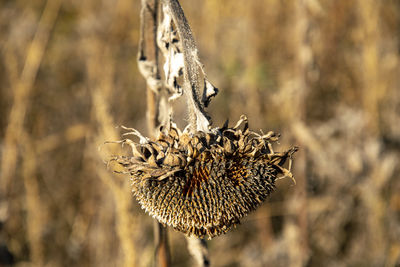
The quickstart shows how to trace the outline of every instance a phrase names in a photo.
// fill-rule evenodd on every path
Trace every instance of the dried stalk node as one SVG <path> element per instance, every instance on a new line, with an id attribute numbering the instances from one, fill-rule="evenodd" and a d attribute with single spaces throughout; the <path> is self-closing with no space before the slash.
<path id="1" fill-rule="evenodd" d="M 206 133 L 200 131 L 193 134 L 178 129 L 173 122 L 161 130 L 157 140 L 152 141 L 142 135 L 134 129 L 124 128 L 132 131 L 127 133 L 139 137 L 139 142 L 126 139 L 117 143 L 129 144 L 132 149 L 133 156 L 116 156 L 112 160 L 123 166 L 126 171 L 131 176 L 132 190 L 143 209 L 160 222 L 186 234 L 201 237 L 207 236 L 211 238 L 226 232 L 241 221 L 240 219 L 259 206 L 274 189 L 276 180 L 284 176 L 293 177 L 290 171 L 292 154 L 298 149 L 294 146 L 285 152 L 274 152 L 271 143 L 278 140 L 278 136 L 271 132 L 265 134 L 259 134 L 249 130 L 247 118 L 243 115 L 235 127 L 229 128 L 226 123 L 222 128 L 215 128 Z M 286 160 L 290 160 L 288 169 L 283 166 Z"/>

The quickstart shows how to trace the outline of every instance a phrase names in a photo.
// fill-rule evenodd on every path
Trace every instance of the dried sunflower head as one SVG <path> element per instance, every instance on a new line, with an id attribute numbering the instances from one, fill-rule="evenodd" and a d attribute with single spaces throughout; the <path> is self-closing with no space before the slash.
<path id="1" fill-rule="evenodd" d="M 199 132 L 192 134 L 179 130 L 173 123 L 161 130 L 158 138 L 154 141 L 142 136 L 137 130 L 131 128 L 129 133 L 139 137 L 139 143 L 128 139 L 118 142 L 124 144 L 129 144 L 132 149 L 133 156 L 116 156 L 112 160 L 123 166 L 126 171 L 131 177 L 132 191 L 143 208 L 160 222 L 186 234 L 201 237 L 207 235 L 211 238 L 226 232 L 234 226 L 239 223 L 240 219 L 259 206 L 273 190 L 277 177 L 286 176 L 292 177 L 290 170 L 282 166 L 288 158 L 290 167 L 292 153 L 296 151 L 296 147 L 291 148 L 285 152 L 274 152 L 270 143 L 278 140 L 278 136 L 271 132 L 265 134 L 258 134 L 249 130 L 246 116 L 242 116 L 236 125 L 230 129 L 226 124 L 221 128 L 215 128 L 208 132 Z"/>

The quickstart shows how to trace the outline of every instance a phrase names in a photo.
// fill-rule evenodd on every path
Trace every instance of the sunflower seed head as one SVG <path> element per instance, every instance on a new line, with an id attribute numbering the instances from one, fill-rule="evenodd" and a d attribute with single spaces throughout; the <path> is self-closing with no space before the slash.
<path id="1" fill-rule="evenodd" d="M 131 177 L 132 191 L 143 208 L 160 222 L 186 234 L 201 237 L 207 235 L 211 238 L 226 232 L 241 221 L 240 219 L 259 206 L 275 188 L 275 180 L 283 176 L 293 177 L 289 169 L 283 167 L 286 160 L 291 161 L 292 154 L 296 151 L 296 147 L 292 148 L 285 152 L 273 152 L 271 144 L 279 139 L 272 131 L 265 134 L 258 134 L 249 130 L 247 118 L 242 115 L 240 119 L 232 129 L 227 126 L 212 129 L 208 132 L 198 132 L 191 134 L 180 131 L 173 123 L 168 127 L 164 127 L 155 142 L 148 140 L 135 130 L 130 129 L 139 139 L 138 144 L 128 139 L 120 142 L 130 144 L 132 148 L 133 157 L 121 156 L 112 159 L 125 168 Z"/>

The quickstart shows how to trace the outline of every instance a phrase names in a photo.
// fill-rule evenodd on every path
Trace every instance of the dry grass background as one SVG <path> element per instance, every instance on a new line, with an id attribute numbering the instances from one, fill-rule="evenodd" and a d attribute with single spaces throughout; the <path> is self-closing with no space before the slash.
<path id="1" fill-rule="evenodd" d="M 273 130 L 282 133 L 281 146 L 287 148 L 291 143 L 301 146 L 294 165 L 297 187 L 288 180 L 279 181 L 277 190 L 266 204 L 246 218 L 236 230 L 209 242 L 212 266 L 400 266 L 400 97 L 400 2 L 395 0 L 353 0 L 349 1 L 317 0 L 290 1 L 264 0 L 255 1 L 235 0 L 181 0 L 182 4 L 196 37 L 202 59 L 210 79 L 221 91 L 209 108 L 215 124 L 220 125 L 227 118 L 236 121 L 241 114 L 247 114 L 253 129 Z M 119 125 L 133 126 L 145 133 L 145 82 L 138 72 L 136 58 L 139 30 L 140 0 L 23 1 L 19 0 L 2 0 L 0 6 L 0 260 L 5 262 L 5 247 L 13 254 L 16 266 L 150 266 L 153 260 L 152 219 L 143 213 L 130 195 L 127 178 L 107 171 L 102 161 L 110 148 L 97 149 L 106 140 L 119 140 Z M 173 266 L 190 266 L 192 262 L 181 234 L 170 231 Z M 177 108 L 177 117 L 185 117 Z"/>

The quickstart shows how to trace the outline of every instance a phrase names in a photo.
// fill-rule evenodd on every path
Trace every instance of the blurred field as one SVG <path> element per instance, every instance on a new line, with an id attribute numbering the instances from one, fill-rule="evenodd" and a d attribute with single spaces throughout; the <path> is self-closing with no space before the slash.
<path id="1" fill-rule="evenodd" d="M 268 202 L 245 219 L 238 228 L 225 235 L 208 242 L 212 266 L 400 266 L 400 52 L 400 2 L 396 0 L 353 0 L 349 1 L 317 0 L 292 1 L 262 0 L 255 1 L 235 0 L 180 0 L 199 45 L 200 55 L 210 80 L 221 90 L 209 109 L 215 125 L 220 125 L 228 118 L 235 122 L 242 113 L 248 115 L 251 129 L 273 130 L 282 134 L 279 151 L 294 143 L 301 147 L 294 161 L 295 187 L 289 179 L 278 181 L 277 190 Z M 19 0 L 2 0 L 0 7 L 0 267 L 7 261 L 6 249 L 11 252 L 16 266 L 151 266 L 154 251 L 152 219 L 141 210 L 131 196 L 127 177 L 111 173 L 102 162 L 109 150 L 98 147 L 106 140 L 120 140 L 119 125 L 132 126 L 146 133 L 145 82 L 137 70 L 136 57 L 139 34 L 140 0 L 25 1 Z M 192 266 L 182 234 L 169 230 L 173 266 Z M 185 118 L 181 112 L 178 106 L 176 117 Z"/>

